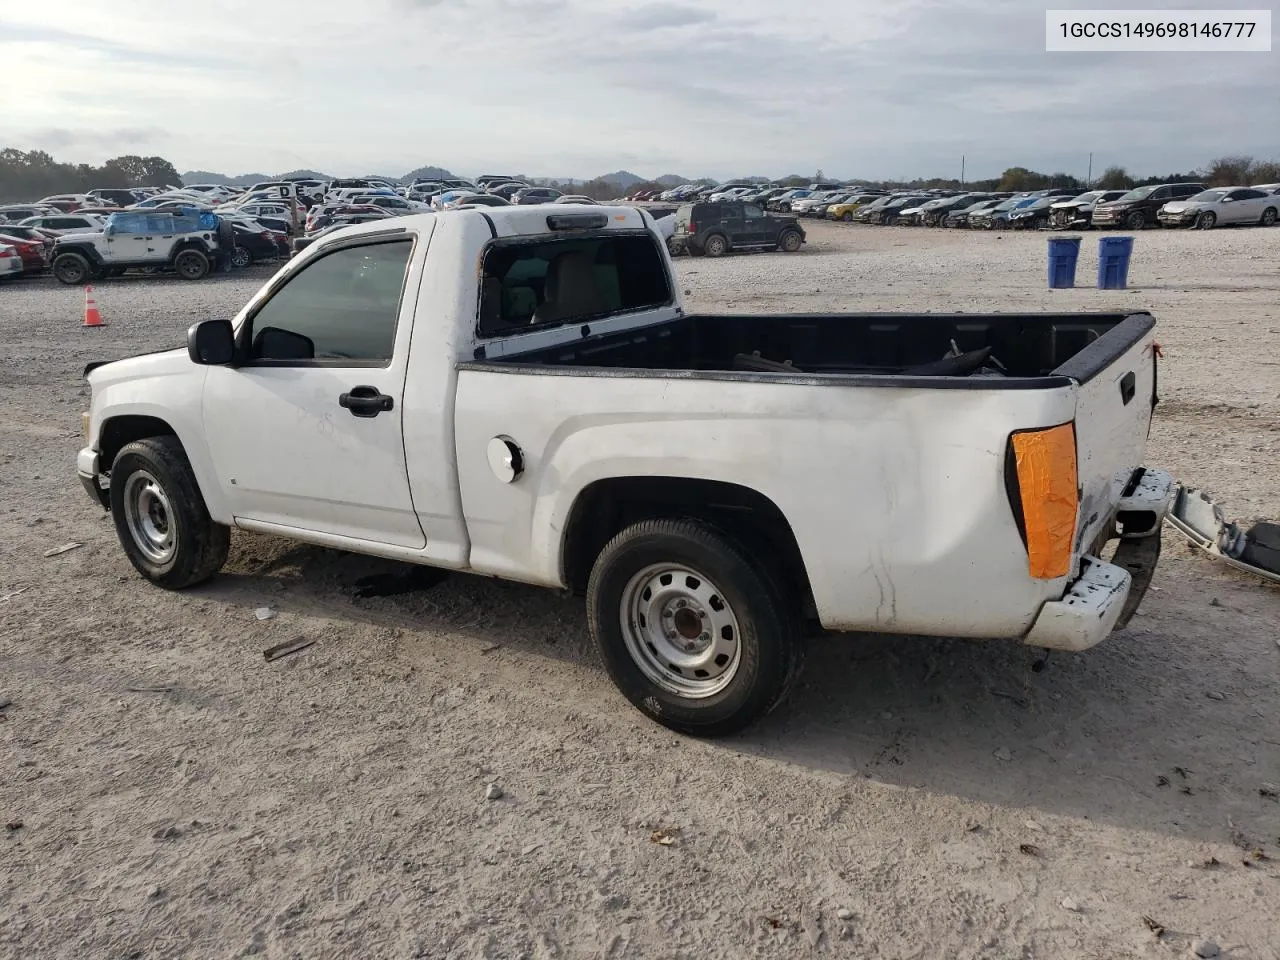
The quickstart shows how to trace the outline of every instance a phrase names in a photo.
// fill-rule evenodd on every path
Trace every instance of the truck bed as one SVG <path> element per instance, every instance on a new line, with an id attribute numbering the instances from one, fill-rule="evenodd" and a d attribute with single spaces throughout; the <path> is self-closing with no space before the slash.
<path id="1" fill-rule="evenodd" d="M 499 363 L 545 367 L 544 373 L 569 372 L 608 375 L 661 371 L 674 375 L 705 374 L 718 378 L 795 377 L 802 380 L 855 378 L 866 385 L 902 383 L 905 377 L 918 386 L 927 377 L 938 387 L 1044 388 L 1063 378 L 1083 383 L 1105 368 L 1155 325 L 1150 314 L 851 314 L 760 315 L 696 314 L 636 329 L 595 335 L 584 324 L 580 340 L 502 356 Z"/>

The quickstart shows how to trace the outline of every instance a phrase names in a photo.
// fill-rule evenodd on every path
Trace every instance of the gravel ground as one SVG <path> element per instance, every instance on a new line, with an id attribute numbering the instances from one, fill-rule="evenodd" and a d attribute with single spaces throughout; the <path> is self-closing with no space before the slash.
<path id="1" fill-rule="evenodd" d="M 232 313 L 266 276 L 260 271 L 190 285 L 174 280 L 109 281 L 97 290 L 108 328 L 81 330 L 82 292 L 41 280 L 0 286 L 0 482 L 0 698 L 0 846 L 0 958 L 328 957 L 731 958 L 829 956 L 869 958 L 1145 958 L 1189 955 L 1192 940 L 1212 938 L 1230 958 L 1280 959 L 1280 806 L 1272 790 L 1280 775 L 1280 590 L 1196 556 L 1172 536 L 1152 591 L 1129 629 L 1085 655 L 1061 655 L 1033 675 L 1030 651 L 1008 644 L 865 636 L 817 640 L 792 702 L 746 734 L 713 744 L 680 738 L 643 720 L 613 689 L 590 651 L 580 602 L 535 589 L 456 575 L 421 593 L 357 600 L 353 583 L 389 563 L 239 534 L 226 572 L 209 585 L 175 596 L 143 584 L 74 477 L 85 362 L 178 344 L 191 321 Z M 1044 236 L 816 225 L 805 252 L 678 262 L 691 307 L 701 310 L 1008 311 L 1150 308 L 1158 317 L 1166 359 L 1148 460 L 1214 492 L 1233 518 L 1280 517 L 1280 228 L 1140 235 L 1128 292 L 1044 289 Z M 317 642 L 301 654 L 266 664 L 262 649 L 301 636 Z M 72 540 L 84 546 L 49 559 L 44 552 Z M 1087 237 L 1080 278 L 1095 269 Z"/>

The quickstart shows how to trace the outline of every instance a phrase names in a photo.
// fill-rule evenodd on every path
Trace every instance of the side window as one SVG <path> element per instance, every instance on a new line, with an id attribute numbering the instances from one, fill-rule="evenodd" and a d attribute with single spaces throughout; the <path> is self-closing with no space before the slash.
<path id="1" fill-rule="evenodd" d="M 1251 189 L 1246 189 L 1234 192 L 1233 196 L 1237 199 L 1259 199 L 1267 196 L 1264 192 Z"/>
<path id="2" fill-rule="evenodd" d="M 251 319 L 253 337 L 250 354 L 252 361 L 283 362 L 304 360 L 352 361 L 362 365 L 387 363 L 392 357 L 396 326 L 412 241 L 407 239 L 339 249 L 312 262 L 272 296 Z"/>
<path id="3" fill-rule="evenodd" d="M 144 233 L 146 221 L 145 215 L 128 213 L 119 213 L 112 215 L 111 222 L 114 226 L 117 233 L 130 235 Z"/>
<path id="4" fill-rule="evenodd" d="M 1173 190 L 1169 187 L 1160 187 L 1152 192 L 1149 196 L 1149 200 L 1165 200 L 1170 199 L 1173 195 Z"/>
<path id="5" fill-rule="evenodd" d="M 492 244 L 484 256 L 480 291 L 479 332 L 481 336 L 499 336 L 536 326 L 551 326 L 578 322 L 669 304 L 673 298 L 664 264 L 654 240 L 648 234 L 621 233 L 610 236 Z"/>
<path id="6" fill-rule="evenodd" d="M 743 208 L 744 216 L 748 219 L 760 218 L 764 216 L 763 210 L 758 205 L 752 204 L 745 204 Z"/>
<path id="7" fill-rule="evenodd" d="M 1173 192 L 1175 197 L 1182 198 L 1192 196 L 1199 192 L 1203 192 L 1201 188 L 1195 185 L 1182 185 L 1184 186 L 1175 187 Z"/>

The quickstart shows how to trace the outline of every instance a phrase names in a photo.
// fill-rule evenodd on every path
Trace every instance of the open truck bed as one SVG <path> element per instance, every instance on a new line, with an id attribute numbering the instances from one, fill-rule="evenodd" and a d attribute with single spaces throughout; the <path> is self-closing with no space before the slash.
<path id="1" fill-rule="evenodd" d="M 586 325 L 584 339 L 506 356 L 500 362 L 552 368 L 574 368 L 597 375 L 696 374 L 753 378 L 802 377 L 804 382 L 853 382 L 866 386 L 888 386 L 927 377 L 932 388 L 1033 389 L 1087 382 L 1114 362 L 1155 326 L 1151 314 L 850 314 L 717 315 L 686 314 L 666 323 L 597 336 Z"/>

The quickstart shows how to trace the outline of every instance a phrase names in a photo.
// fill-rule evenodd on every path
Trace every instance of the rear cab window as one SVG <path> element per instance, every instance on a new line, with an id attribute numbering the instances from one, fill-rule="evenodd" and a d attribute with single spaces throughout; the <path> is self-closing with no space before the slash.
<path id="1" fill-rule="evenodd" d="M 491 244 L 483 256 L 478 325 L 478 335 L 483 338 L 577 323 L 671 305 L 674 301 L 670 278 L 654 238 L 646 231 L 618 231 L 604 235 L 500 240 Z"/>

